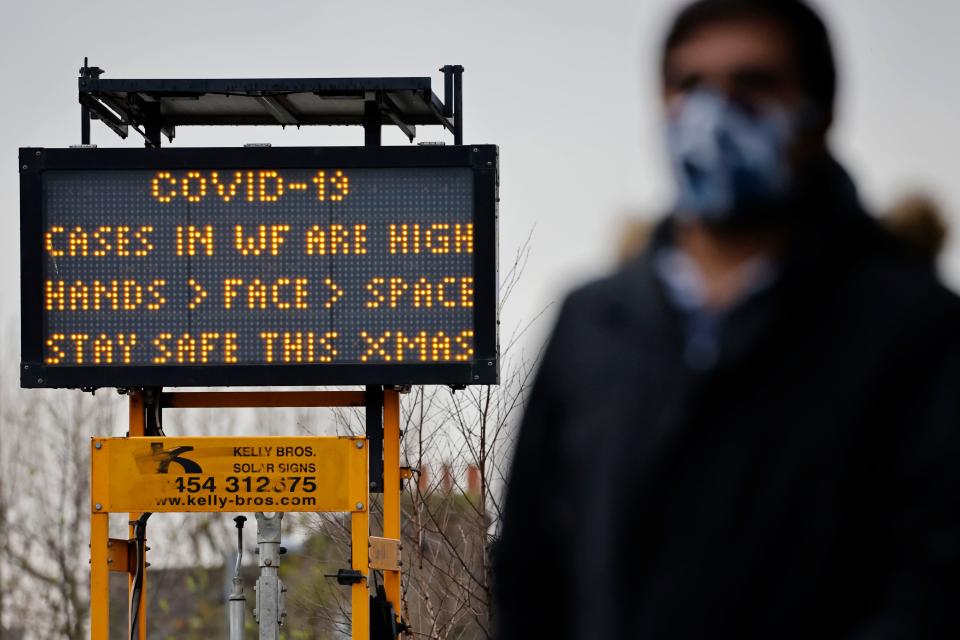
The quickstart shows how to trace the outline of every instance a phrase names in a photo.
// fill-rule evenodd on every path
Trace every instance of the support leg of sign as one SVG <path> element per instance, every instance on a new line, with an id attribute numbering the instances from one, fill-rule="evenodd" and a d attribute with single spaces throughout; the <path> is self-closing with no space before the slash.
<path id="1" fill-rule="evenodd" d="M 137 567 L 132 567 L 128 577 L 128 628 L 132 628 L 135 617 L 138 617 L 138 635 L 140 640 L 146 640 L 146 605 L 147 601 L 146 546 L 144 546 L 144 552 L 141 557 L 139 570 L 142 577 L 138 609 L 134 610 L 134 604 L 132 600 L 136 571 Z M 145 435 L 146 421 L 146 405 L 143 390 L 132 390 L 129 395 L 129 416 L 128 437 L 141 437 Z M 140 513 L 129 513 L 129 538 L 136 545 L 136 530 L 134 524 L 141 515 Z"/>
<path id="2" fill-rule="evenodd" d="M 91 140 L 90 131 L 90 109 L 85 104 L 81 106 L 81 144 L 85 145 L 89 145 Z"/>
<path id="3" fill-rule="evenodd" d="M 90 640 L 101 640 L 109 638 L 109 514 L 97 512 L 95 506 L 91 504 L 90 541 L 91 570 L 90 585 Z M 96 468 L 92 466 L 92 475 L 96 475 Z"/>
<path id="4" fill-rule="evenodd" d="M 381 493 L 383 489 L 383 405 L 384 393 L 380 385 L 367 385 L 365 393 L 366 408 L 365 406 L 366 436 L 368 441 L 369 487 L 369 493 Z"/>
<path id="5" fill-rule="evenodd" d="M 401 528 L 400 452 L 400 425 L 399 392 L 395 390 L 384 390 L 383 403 L 383 530 L 384 538 L 400 540 Z M 392 604 L 397 615 L 401 615 L 401 576 L 399 570 L 384 570 L 384 585 L 387 598 Z"/>
<path id="6" fill-rule="evenodd" d="M 364 127 L 364 146 L 381 146 L 382 116 L 380 106 L 376 100 L 367 99 L 364 104 L 363 129 Z"/>
<path id="7" fill-rule="evenodd" d="M 462 88 L 462 81 L 463 67 L 459 65 L 454 65 L 454 106 L 455 114 L 454 145 L 463 145 L 463 111 Z"/>
<path id="8" fill-rule="evenodd" d="M 370 640 L 370 600 L 368 568 L 369 558 L 369 531 L 368 504 L 364 504 L 362 510 L 351 513 L 351 562 L 352 568 L 360 573 L 362 580 L 351 587 L 351 640 Z"/>

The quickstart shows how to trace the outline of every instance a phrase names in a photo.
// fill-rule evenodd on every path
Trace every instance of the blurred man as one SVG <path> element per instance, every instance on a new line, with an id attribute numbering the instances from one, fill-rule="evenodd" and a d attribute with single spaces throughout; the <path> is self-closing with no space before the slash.
<path id="1" fill-rule="evenodd" d="M 827 150 L 827 134 L 833 118 L 837 75 L 826 27 L 808 5 L 792 0 L 700 0 L 679 13 L 665 42 L 662 68 L 666 139 L 677 179 L 678 206 L 656 231 L 642 256 L 617 274 L 570 294 L 562 309 L 533 388 L 516 450 L 495 567 L 498 637 L 503 640 L 538 638 L 697 640 L 702 638 L 871 640 L 960 637 L 960 437 L 960 303 L 936 282 L 926 260 L 912 257 L 861 209 L 852 183 Z"/>

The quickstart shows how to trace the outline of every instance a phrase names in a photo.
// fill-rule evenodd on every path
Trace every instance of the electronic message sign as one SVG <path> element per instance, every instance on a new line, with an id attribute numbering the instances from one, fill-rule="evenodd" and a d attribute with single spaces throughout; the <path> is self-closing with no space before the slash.
<path id="1" fill-rule="evenodd" d="M 22 385 L 29 387 L 97 387 L 360 384 L 475 384 L 496 382 L 498 373 L 496 286 L 497 149 L 493 146 L 451 147 L 165 149 L 21 149 Z"/>

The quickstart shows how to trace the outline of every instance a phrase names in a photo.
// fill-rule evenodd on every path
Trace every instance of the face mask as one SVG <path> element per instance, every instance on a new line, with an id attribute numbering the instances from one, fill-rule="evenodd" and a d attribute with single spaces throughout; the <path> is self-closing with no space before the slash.
<path id="1" fill-rule="evenodd" d="M 789 196 L 793 178 L 788 153 L 797 129 L 793 115 L 786 109 L 771 108 L 758 113 L 751 113 L 721 95 L 706 91 L 697 91 L 684 98 L 680 109 L 668 120 L 667 139 L 678 186 L 677 216 L 683 219 L 723 224 L 757 221 L 758 212 L 771 212 Z"/>

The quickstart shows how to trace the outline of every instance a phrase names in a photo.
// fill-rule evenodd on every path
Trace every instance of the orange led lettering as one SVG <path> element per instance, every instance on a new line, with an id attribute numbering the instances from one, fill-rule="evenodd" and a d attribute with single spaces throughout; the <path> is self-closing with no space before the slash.
<path id="1" fill-rule="evenodd" d="M 243 285 L 243 279 L 232 278 L 224 280 L 224 308 L 228 309 L 232 308 L 232 301 L 237 297 L 238 293 L 237 289 Z"/>
<path id="2" fill-rule="evenodd" d="M 280 335 L 276 332 L 261 332 L 260 337 L 264 340 L 265 360 L 268 363 L 272 363 L 274 359 L 274 342 Z"/>
<path id="3" fill-rule="evenodd" d="M 189 171 L 181 181 L 181 189 L 182 195 L 186 197 L 189 202 L 198 202 L 206 196 L 207 192 L 207 181 L 199 171 Z"/>
<path id="4" fill-rule="evenodd" d="M 473 307 L 474 287 L 473 289 L 474 278 L 470 276 L 460 278 L 460 302 L 462 307 Z"/>
<path id="5" fill-rule="evenodd" d="M 91 288 L 93 301 L 93 308 L 99 310 L 107 305 L 105 301 L 109 301 L 109 308 L 113 310 L 120 310 L 121 295 L 117 280 L 113 280 L 108 283 L 102 283 L 95 280 L 92 284 Z"/>
<path id="6" fill-rule="evenodd" d="M 62 280 L 56 282 L 48 280 L 45 283 L 45 309 L 49 311 L 54 310 L 64 311 L 66 305 L 65 284 Z"/>
<path id="7" fill-rule="evenodd" d="M 435 286 L 437 304 L 448 308 L 457 306 L 457 301 L 450 299 L 445 299 L 445 291 L 444 286 L 452 284 L 456 285 L 457 279 L 449 276 L 443 278 L 441 282 Z"/>
<path id="8" fill-rule="evenodd" d="M 223 342 L 224 362 L 230 364 L 237 363 L 238 359 L 236 355 L 238 348 L 237 340 L 238 334 L 234 332 L 230 332 L 223 335 Z"/>
<path id="9" fill-rule="evenodd" d="M 413 297 L 413 306 L 417 308 L 424 307 L 429 308 L 433 306 L 432 285 L 425 277 L 422 277 L 412 285 Z"/>
<path id="10" fill-rule="evenodd" d="M 385 350 L 384 345 L 391 336 L 393 334 L 389 331 L 384 332 L 379 338 L 372 336 L 365 331 L 360 331 L 360 337 L 367 343 L 366 352 L 359 358 L 363 362 L 368 361 L 371 356 L 375 357 L 379 356 L 388 362 L 392 359 L 391 355 Z"/>
<path id="11" fill-rule="evenodd" d="M 342 201 L 349 192 L 349 179 L 343 172 L 338 170 L 330 179 L 331 183 L 338 192 L 330 195 L 330 201 Z"/>
<path id="12" fill-rule="evenodd" d="M 142 288 L 135 280 L 124 280 L 122 285 L 123 301 L 123 310 L 136 310 L 142 302 Z"/>
<path id="13" fill-rule="evenodd" d="M 326 201 L 326 175 L 324 171 L 320 171 L 313 177 L 312 181 L 317 187 L 317 200 L 322 201 Z"/>
<path id="14" fill-rule="evenodd" d="M 436 361 L 449 361 L 451 358 L 451 338 L 441 331 L 431 337 L 431 360 Z"/>
<path id="15" fill-rule="evenodd" d="M 289 278 L 279 278 L 271 287 L 272 301 L 275 306 L 280 309 L 288 309 L 292 306 L 291 302 L 281 299 L 281 287 L 288 286 L 292 283 Z"/>
<path id="16" fill-rule="evenodd" d="M 271 254 L 275 256 L 278 255 L 279 247 L 284 241 L 282 234 L 290 231 L 290 225 L 271 225 L 270 232 L 270 238 Z"/>
<path id="17" fill-rule="evenodd" d="M 97 244 L 99 244 L 99 248 L 93 250 L 92 255 L 98 257 L 105 256 L 109 254 L 113 247 L 104 236 L 105 235 L 109 236 L 112 232 L 112 228 L 108 226 L 102 226 L 90 234 L 90 238 Z"/>
<path id="18" fill-rule="evenodd" d="M 305 343 L 303 334 L 299 332 L 292 333 L 288 332 L 284 332 L 282 338 L 282 343 L 283 361 L 289 363 L 294 362 L 299 363 L 303 362 Z M 309 334 L 311 343 L 313 335 Z"/>
<path id="19" fill-rule="evenodd" d="M 230 202 L 236 195 L 237 190 L 243 181 L 243 173 L 238 171 L 233 174 L 233 180 L 229 182 L 221 182 L 218 172 L 214 171 L 210 177 L 211 183 L 214 187 L 218 196 L 225 202 Z"/>
<path id="20" fill-rule="evenodd" d="M 207 333 L 205 332 L 200 334 L 199 347 L 199 352 L 200 362 L 206 364 L 209 360 L 209 354 L 213 351 L 220 336 L 220 333 Z"/>
<path id="21" fill-rule="evenodd" d="M 82 310 L 90 310 L 89 295 L 89 289 L 82 281 L 77 281 L 70 286 L 68 295 L 69 299 L 69 306 L 71 311 Z"/>
<path id="22" fill-rule="evenodd" d="M 169 203 L 177 194 L 176 186 L 178 182 L 172 176 L 171 172 L 158 172 L 151 182 L 151 195 L 161 203 Z"/>
<path id="23" fill-rule="evenodd" d="M 71 334 L 69 337 L 70 341 L 74 344 L 76 363 L 79 364 L 83 364 L 84 360 L 84 344 L 89 339 L 89 335 L 85 334 Z"/>
<path id="24" fill-rule="evenodd" d="M 254 236 L 245 236 L 242 225 L 236 225 L 235 230 L 235 247 L 243 256 L 250 255 L 258 256 L 264 251 L 266 251 L 268 244 L 267 225 L 259 225 L 258 230 L 258 234 Z"/>
<path id="25" fill-rule="evenodd" d="M 306 255 L 317 255 L 337 254 L 346 255 L 363 255 L 367 253 L 366 244 L 368 240 L 366 233 L 368 226 L 364 224 L 355 224 L 349 229 L 339 224 L 333 224 L 328 230 L 318 225 L 314 225 L 306 232 Z"/>
<path id="26" fill-rule="evenodd" d="M 68 233 L 68 237 L 69 255 L 72 257 L 88 255 L 88 235 L 81 227 L 77 227 Z"/>
<path id="27" fill-rule="evenodd" d="M 272 202 L 277 201 L 284 192 L 284 179 L 275 171 L 259 171 L 259 200 L 262 202 Z"/>
<path id="28" fill-rule="evenodd" d="M 177 363 L 195 363 L 197 360 L 197 340 L 187 333 L 184 333 L 177 341 L 176 347 Z"/>
<path id="29" fill-rule="evenodd" d="M 457 253 L 473 253 L 474 249 L 473 238 L 473 223 L 461 224 L 454 224 L 454 251 Z"/>
<path id="30" fill-rule="evenodd" d="M 250 310 L 259 307 L 261 309 L 266 309 L 268 305 L 268 296 L 267 287 L 258 278 L 247 285 L 247 305 Z"/>
<path id="31" fill-rule="evenodd" d="M 191 225 L 185 227 L 177 226 L 176 240 L 177 256 L 195 256 L 201 249 L 207 256 L 212 256 L 214 252 L 214 242 L 213 229 L 212 225 L 205 225 L 202 229 Z"/>
<path id="32" fill-rule="evenodd" d="M 60 257 L 65 255 L 65 250 L 61 249 L 56 249 L 54 245 L 54 235 L 64 233 L 65 229 L 61 226 L 52 226 L 49 231 L 45 233 L 45 246 L 48 253 L 54 257 Z"/>
<path id="33" fill-rule="evenodd" d="M 160 353 L 152 359 L 155 364 L 164 364 L 168 362 L 173 355 L 166 342 L 167 341 L 172 339 L 172 333 L 161 333 L 153 340 L 153 344 Z"/>
<path id="34" fill-rule="evenodd" d="M 193 290 L 193 299 L 188 304 L 188 308 L 191 310 L 196 309 L 199 305 L 208 295 L 206 292 L 195 279 L 191 278 L 188 280 L 188 284 Z"/>
<path id="35" fill-rule="evenodd" d="M 474 335 L 474 331 L 470 330 L 463 330 L 455 339 L 456 344 L 462 349 L 462 353 L 456 355 L 455 358 L 458 361 L 467 361 L 471 359 L 474 354 L 474 350 L 472 346 L 472 339 Z"/>
<path id="36" fill-rule="evenodd" d="M 403 224 L 399 225 L 395 224 L 389 224 L 388 250 L 392 254 L 402 253 L 403 254 L 412 253 L 416 254 L 420 252 L 419 224 Z"/>
<path id="37" fill-rule="evenodd" d="M 308 279 L 304 278 L 296 278 L 294 281 L 294 305 L 296 309 L 308 309 L 308 304 L 306 300 L 309 292 L 306 287 L 308 283 Z"/>
<path id="38" fill-rule="evenodd" d="M 424 252 L 435 254 L 458 253 L 473 253 L 474 245 L 473 223 L 458 223 L 452 225 L 448 223 L 432 223 L 426 228 L 417 223 L 405 224 L 390 224 L 388 230 L 388 249 L 391 254 L 417 254 Z M 452 226 L 452 235 L 450 231 Z"/>
<path id="39" fill-rule="evenodd" d="M 317 360 L 325 363 L 332 362 L 334 358 L 338 354 L 337 350 L 332 346 L 332 341 L 339 336 L 338 332 L 332 331 L 334 332 L 325 332 L 322 337 L 317 338 L 317 344 L 325 350 L 325 354 L 318 355 Z"/>
<path id="40" fill-rule="evenodd" d="M 48 354 L 45 358 L 45 363 L 52 365 L 60 364 L 66 356 L 66 354 L 60 345 L 66 338 L 65 334 L 55 333 L 46 341 L 46 345 L 48 348 Z"/>
<path id="41" fill-rule="evenodd" d="M 141 226 L 139 230 L 134 232 L 134 238 L 140 243 L 140 247 L 134 251 L 134 255 L 140 257 L 148 255 L 154 248 L 150 241 L 149 236 L 154 230 L 153 226 L 148 225 L 146 226 Z"/>
<path id="42" fill-rule="evenodd" d="M 326 236 L 326 232 L 318 225 L 314 225 L 307 231 L 306 238 L 306 255 L 326 255 L 327 251 Z"/>
<path id="43" fill-rule="evenodd" d="M 366 244 L 367 240 L 366 234 L 367 226 L 366 224 L 354 224 L 354 254 L 361 255 L 366 254 L 367 252 Z"/>
<path id="44" fill-rule="evenodd" d="M 445 254 L 450 252 L 450 237 L 449 233 L 442 233 L 449 230 L 450 225 L 446 223 L 432 223 L 424 232 L 424 248 L 431 253 L 438 254 Z"/>
<path id="45" fill-rule="evenodd" d="M 389 281 L 389 305 L 392 309 L 397 307 L 397 301 L 404 292 L 409 288 L 408 284 L 404 282 L 403 278 L 399 277 L 392 277 Z"/>
<path id="46" fill-rule="evenodd" d="M 366 285 L 366 289 L 372 293 L 375 299 L 366 301 L 366 308 L 377 308 L 386 301 L 385 297 L 377 287 L 381 286 L 385 283 L 385 279 L 381 277 L 374 277 Z"/>
<path id="47" fill-rule="evenodd" d="M 339 253 L 346 255 L 350 253 L 350 244 L 347 240 L 349 233 L 342 225 L 336 224 L 330 226 L 329 235 L 329 243 L 330 253 L 334 255 Z"/>
<path id="48" fill-rule="evenodd" d="M 121 351 L 122 362 L 125 364 L 131 364 L 131 353 L 132 349 L 137 343 L 137 337 L 135 333 L 127 334 L 119 333 L 117 336 L 117 343 Z"/>
<path id="49" fill-rule="evenodd" d="M 396 337 L 396 360 L 400 361 L 404 360 L 405 352 L 410 349 L 416 350 L 416 352 L 419 356 L 419 360 L 424 361 L 428 360 L 428 348 L 429 346 L 426 332 L 422 331 L 412 337 L 407 337 L 401 332 L 397 332 Z"/>
<path id="50" fill-rule="evenodd" d="M 151 284 L 147 285 L 146 290 L 153 298 L 153 301 L 146 305 L 146 309 L 151 310 L 157 310 L 163 306 L 166 302 L 166 299 L 161 295 L 160 291 L 166 284 L 165 280 L 160 279 L 152 281 Z"/>
<path id="51" fill-rule="evenodd" d="M 331 308 L 335 302 L 342 298 L 344 293 L 343 289 L 334 283 L 330 278 L 326 278 L 324 282 L 332 291 L 332 296 L 324 305 L 325 308 Z"/>
<path id="52" fill-rule="evenodd" d="M 100 336 L 93 341 L 93 358 L 94 364 L 113 364 L 113 342 L 108 338 L 106 334 L 100 334 Z"/>
<path id="53" fill-rule="evenodd" d="M 116 234 L 115 240 L 116 244 L 115 249 L 118 256 L 126 257 L 131 255 L 128 247 L 129 247 L 131 240 L 128 234 L 130 233 L 130 227 L 126 226 L 119 226 L 115 228 Z"/>

